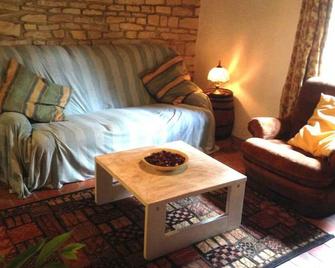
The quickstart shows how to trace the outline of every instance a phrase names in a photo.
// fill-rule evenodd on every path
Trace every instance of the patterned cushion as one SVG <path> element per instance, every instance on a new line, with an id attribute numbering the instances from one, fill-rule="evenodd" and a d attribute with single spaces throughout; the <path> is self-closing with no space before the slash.
<path id="1" fill-rule="evenodd" d="M 15 59 L 11 59 L 7 70 L 7 74 L 3 84 L 0 88 L 0 112 L 17 112 L 25 114 L 29 118 L 35 121 L 40 122 L 60 121 L 64 120 L 64 115 L 63 111 L 70 98 L 71 93 L 71 89 L 67 87 L 58 85 L 47 81 L 33 73 L 22 65 L 18 63 Z"/>
<path id="2" fill-rule="evenodd" d="M 160 102 L 177 104 L 183 102 L 184 98 L 190 94 L 201 90 L 198 86 L 191 81 L 190 82 L 191 78 L 185 67 L 182 56 L 175 56 L 142 77 L 143 84 L 149 92 L 156 100 Z"/>

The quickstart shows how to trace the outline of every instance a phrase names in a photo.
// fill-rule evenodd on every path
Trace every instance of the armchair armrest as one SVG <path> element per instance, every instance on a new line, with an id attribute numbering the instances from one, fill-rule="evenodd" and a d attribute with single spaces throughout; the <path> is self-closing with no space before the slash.
<path id="1" fill-rule="evenodd" d="M 334 175 L 335 171 L 335 151 L 334 149 L 330 155 L 329 154 L 328 161 L 330 169 L 330 170 Z"/>
<path id="2" fill-rule="evenodd" d="M 280 119 L 273 117 L 254 117 L 248 124 L 248 129 L 251 134 L 255 137 L 266 139 L 270 139 L 279 138 L 286 132 L 286 124 Z"/>

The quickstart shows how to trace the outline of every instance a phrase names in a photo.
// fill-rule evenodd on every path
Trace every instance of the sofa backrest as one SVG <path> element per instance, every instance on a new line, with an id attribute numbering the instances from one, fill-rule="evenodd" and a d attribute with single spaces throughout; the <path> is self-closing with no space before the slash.
<path id="1" fill-rule="evenodd" d="M 140 74 L 151 69 L 162 62 L 167 58 L 174 54 L 172 50 L 162 45 L 150 43 L 138 43 L 136 44 L 104 45 L 98 46 L 30 46 L 0 47 L 0 83 L 2 82 L 10 58 L 15 58 L 31 70 L 41 76 L 49 80 L 58 84 L 69 86 L 73 89 L 72 97 L 66 109 L 66 114 L 78 114 L 101 110 L 108 108 L 114 108 L 145 105 L 154 102 L 151 97 L 145 89 L 140 79 Z"/>
<path id="2" fill-rule="evenodd" d="M 290 118 L 291 132 L 291 137 L 295 135 L 300 129 L 302 127 L 306 124 L 308 120 L 312 115 L 314 110 L 320 99 L 321 93 L 335 96 L 335 83 L 333 84 L 322 81 L 321 78 L 314 77 L 307 80 L 303 85 L 300 92 L 296 105 Z"/>

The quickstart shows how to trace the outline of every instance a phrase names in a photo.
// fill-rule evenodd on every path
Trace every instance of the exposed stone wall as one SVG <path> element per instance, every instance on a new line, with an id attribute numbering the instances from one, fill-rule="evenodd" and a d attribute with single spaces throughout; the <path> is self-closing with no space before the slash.
<path id="1" fill-rule="evenodd" d="M 194 67 L 195 42 L 197 34 L 200 0 L 0 0 L 0 45 L 20 45 L 25 44 L 48 45 L 88 44 L 92 45 L 148 39 L 166 43 L 173 48 L 180 54 L 184 56 L 189 69 L 193 73 Z"/>

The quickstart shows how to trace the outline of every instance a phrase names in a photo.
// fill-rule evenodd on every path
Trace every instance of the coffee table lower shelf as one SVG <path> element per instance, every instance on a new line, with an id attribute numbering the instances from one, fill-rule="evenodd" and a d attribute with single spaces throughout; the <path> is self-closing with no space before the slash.
<path id="1" fill-rule="evenodd" d="M 178 200 L 182 198 L 171 199 L 151 204 L 145 204 L 139 200 L 145 207 L 144 245 L 144 257 L 149 260 L 153 259 L 190 245 L 194 243 L 233 229 L 239 227 L 241 220 L 245 186 L 245 179 L 241 179 L 209 189 L 205 189 L 196 193 L 200 194 L 226 187 L 228 191 L 225 214 L 192 225 L 179 230 L 172 231 L 167 233 L 165 232 L 166 210 L 166 206 L 169 202 Z M 97 162 L 96 169 L 96 204 L 102 204 L 112 202 L 132 196 L 132 193 L 126 189 L 127 185 L 124 186 L 116 180 L 101 166 Z"/>

